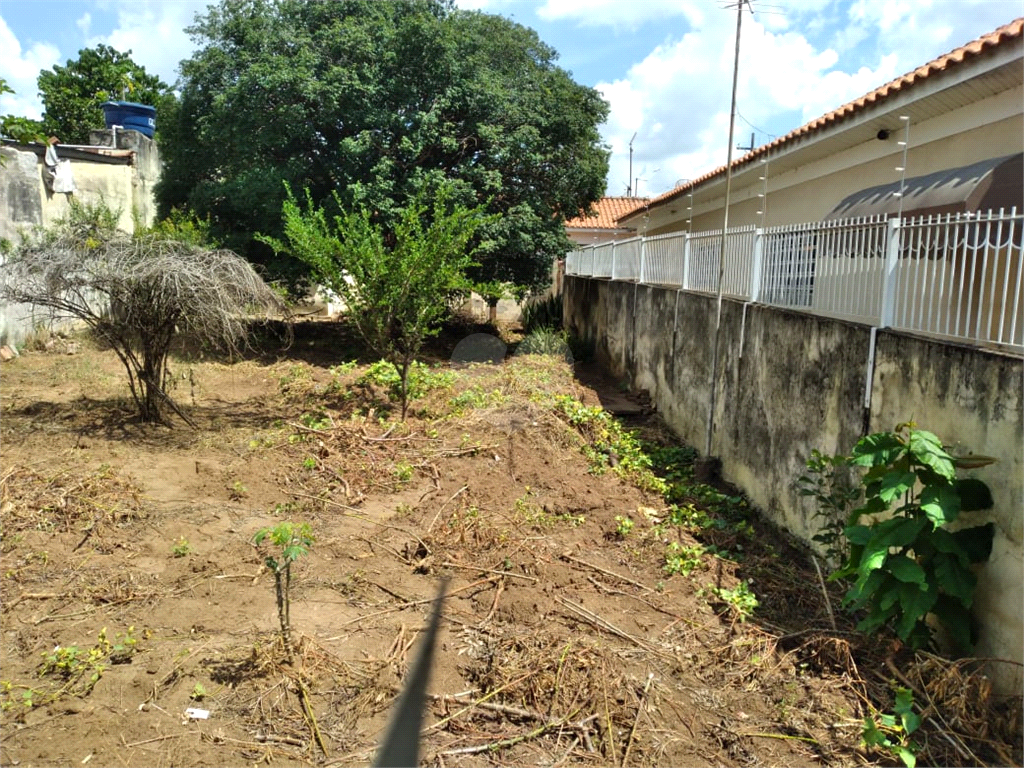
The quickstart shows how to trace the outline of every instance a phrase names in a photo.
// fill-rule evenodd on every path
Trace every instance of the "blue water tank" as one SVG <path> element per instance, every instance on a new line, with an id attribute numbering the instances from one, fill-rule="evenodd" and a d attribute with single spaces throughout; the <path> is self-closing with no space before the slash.
<path id="1" fill-rule="evenodd" d="M 115 124 L 125 129 L 136 130 L 150 138 L 153 138 L 156 126 L 156 109 L 152 106 L 122 101 L 111 101 L 101 104 L 107 129 L 111 129 Z"/>

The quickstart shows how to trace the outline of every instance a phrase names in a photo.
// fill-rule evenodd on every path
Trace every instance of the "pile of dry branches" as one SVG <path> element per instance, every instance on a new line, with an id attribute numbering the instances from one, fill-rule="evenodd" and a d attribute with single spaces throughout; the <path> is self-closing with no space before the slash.
<path id="1" fill-rule="evenodd" d="M 73 319 L 86 323 L 98 338 L 112 347 L 127 370 L 131 392 L 144 421 L 160 421 L 160 405 L 165 404 L 189 422 L 164 390 L 167 358 L 173 338 L 180 333 L 189 334 L 202 344 L 233 352 L 244 344 L 252 315 L 278 313 L 282 304 L 249 263 L 230 251 L 205 249 L 192 244 L 150 236 L 134 238 L 119 232 L 99 237 L 67 226 L 36 241 L 22 244 L 1 268 L 0 298 L 9 303 L 30 305 L 34 311 L 43 310 L 51 320 Z"/>

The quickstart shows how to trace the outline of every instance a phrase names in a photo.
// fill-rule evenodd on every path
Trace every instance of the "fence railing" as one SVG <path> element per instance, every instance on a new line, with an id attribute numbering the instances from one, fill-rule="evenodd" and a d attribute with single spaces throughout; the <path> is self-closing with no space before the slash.
<path id="1" fill-rule="evenodd" d="M 1024 215 L 1014 210 L 938 215 L 898 220 L 881 216 L 781 226 L 764 230 L 746 227 L 727 230 L 721 291 L 723 296 L 811 312 L 817 314 L 976 342 L 993 342 L 1024 350 L 1024 250 L 1022 246 Z M 722 230 L 635 238 L 577 249 L 566 257 L 566 274 L 629 281 L 704 293 L 717 294 L 722 250 Z"/>

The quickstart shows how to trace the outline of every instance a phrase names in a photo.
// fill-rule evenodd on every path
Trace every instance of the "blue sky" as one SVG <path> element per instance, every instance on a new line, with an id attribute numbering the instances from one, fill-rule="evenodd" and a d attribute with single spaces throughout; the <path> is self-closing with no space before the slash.
<path id="1" fill-rule="evenodd" d="M 579 82 L 597 88 L 611 104 L 611 114 L 601 133 L 613 152 L 607 194 L 624 194 L 629 183 L 628 143 L 635 132 L 633 174 L 641 194 L 657 194 L 726 162 L 735 13 L 724 0 L 456 0 L 459 6 L 505 15 L 533 29 L 560 54 L 560 63 Z M 752 131 L 759 145 L 1023 14 L 1023 0 L 753 0 L 754 14 L 744 16 L 735 143 L 748 143 Z M 131 53 L 136 61 L 171 84 L 177 79 L 177 63 L 194 49 L 184 29 L 209 0 L 0 0 L 0 74 L 18 93 L 0 98 L 0 112 L 39 117 L 42 109 L 34 86 L 40 70 L 73 59 L 81 48 L 103 43 Z"/>

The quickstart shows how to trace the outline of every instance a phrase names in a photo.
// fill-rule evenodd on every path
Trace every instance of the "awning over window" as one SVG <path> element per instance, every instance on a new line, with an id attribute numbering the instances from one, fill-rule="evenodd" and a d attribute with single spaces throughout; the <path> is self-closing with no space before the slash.
<path id="1" fill-rule="evenodd" d="M 1018 213 L 1024 210 L 1024 152 L 912 178 L 906 179 L 903 206 L 903 217 L 966 212 L 1017 208 Z M 823 220 L 829 220 L 878 215 L 897 215 L 900 204 L 900 181 L 865 189 L 846 197 Z"/>

